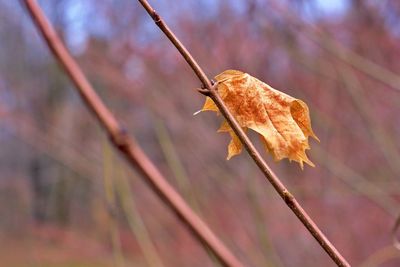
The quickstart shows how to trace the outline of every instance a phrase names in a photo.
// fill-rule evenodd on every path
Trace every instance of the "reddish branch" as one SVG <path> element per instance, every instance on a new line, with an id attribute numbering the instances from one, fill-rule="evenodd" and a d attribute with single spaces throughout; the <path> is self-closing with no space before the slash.
<path id="1" fill-rule="evenodd" d="M 276 190 L 288 206 L 304 225 L 321 246 L 338 266 L 351 266 L 327 238 L 313 221 L 294 197 L 287 189 L 277 176 L 273 172 L 263 159 L 255 147 L 234 118 L 218 94 L 215 88 L 204 72 L 188 51 L 157 13 L 146 0 L 138 0 L 152 18 L 157 26 L 159 27 L 179 51 L 203 84 L 204 89 L 199 90 L 199 92 L 207 96 L 211 97 L 223 115 L 239 138 L 254 161 L 268 180 Z"/>
<path id="2" fill-rule="evenodd" d="M 208 227 L 192 210 L 167 181 L 134 140 L 128 136 L 113 115 L 100 99 L 75 61 L 68 52 L 35 0 L 25 0 L 24 2 L 32 18 L 52 52 L 69 76 L 86 105 L 96 117 L 100 124 L 106 131 L 115 147 L 123 154 L 130 164 L 140 172 L 145 180 L 155 192 L 183 222 L 200 241 L 208 247 L 211 252 L 215 255 L 224 266 L 242 267 L 243 265 L 214 234 Z"/>

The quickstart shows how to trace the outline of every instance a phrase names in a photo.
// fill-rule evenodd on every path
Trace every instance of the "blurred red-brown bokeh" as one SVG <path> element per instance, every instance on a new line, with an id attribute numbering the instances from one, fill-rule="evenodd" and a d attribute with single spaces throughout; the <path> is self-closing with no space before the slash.
<path id="1" fill-rule="evenodd" d="M 270 155 L 262 154 L 332 242 L 354 266 L 400 266 L 400 254 L 392 245 L 391 229 L 399 212 L 400 174 L 400 4 L 396 1 L 292 1 L 244 1 L 150 1 L 190 51 L 210 77 L 228 69 L 237 69 L 247 72 L 286 93 L 303 100 L 309 105 L 314 129 L 321 142 L 311 141 L 310 158 L 317 166 L 301 171 L 296 163 L 272 161 Z M 72 89 L 72 85 L 50 54 L 19 2 L 0 0 L 0 266 L 119 266 L 218 266 L 130 168 L 108 143 L 107 138 Z M 44 0 L 40 4 L 102 98 L 138 141 L 173 185 L 236 255 L 249 266 L 334 266 L 330 259 L 281 200 L 245 152 L 226 162 L 228 135 L 215 133 L 222 119 L 211 113 L 192 114 L 201 108 L 204 98 L 194 90 L 201 85 L 193 72 L 136 1 Z M 249 135 L 261 149 L 254 133 Z"/>

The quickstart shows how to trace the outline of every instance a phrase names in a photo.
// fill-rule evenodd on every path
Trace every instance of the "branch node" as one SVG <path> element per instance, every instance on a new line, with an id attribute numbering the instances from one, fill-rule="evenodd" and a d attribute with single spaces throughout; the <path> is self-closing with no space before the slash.
<path id="1" fill-rule="evenodd" d="M 208 89 L 209 92 L 209 96 L 218 94 L 218 89 L 219 81 L 217 81 L 211 80 L 211 87 L 212 88 Z"/>
<path id="2" fill-rule="evenodd" d="M 293 206 L 294 202 L 294 196 L 286 189 L 284 189 L 282 193 L 283 194 L 283 198 L 285 202 L 288 206 Z"/>
<path id="3" fill-rule="evenodd" d="M 115 132 L 111 133 L 109 137 L 112 142 L 120 149 L 126 151 L 129 146 L 129 137 L 126 128 L 125 128 L 121 126 L 121 127 L 116 130 Z"/>
<path id="4" fill-rule="evenodd" d="M 151 13 L 152 14 L 150 14 L 156 25 L 160 25 L 162 21 L 161 18 L 158 13 L 157 13 L 155 9 L 153 9 Z"/>
<path id="5" fill-rule="evenodd" d="M 215 81 L 212 79 L 211 78 L 211 83 L 212 87 L 211 90 L 218 91 L 218 89 L 219 81 Z"/>

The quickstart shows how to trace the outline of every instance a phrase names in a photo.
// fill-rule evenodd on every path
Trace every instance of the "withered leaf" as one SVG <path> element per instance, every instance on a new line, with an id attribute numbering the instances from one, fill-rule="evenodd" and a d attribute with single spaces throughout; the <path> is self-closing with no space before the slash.
<path id="1" fill-rule="evenodd" d="M 303 170 L 303 161 L 311 166 L 315 166 L 308 158 L 305 152 L 309 148 L 308 137 L 310 136 L 319 140 L 312 130 L 308 106 L 302 101 L 292 97 L 271 87 L 265 83 L 246 73 L 235 70 L 226 70 L 214 78 L 218 81 L 217 90 L 222 99 L 243 130 L 251 129 L 259 133 L 266 150 L 270 152 L 276 161 L 287 158 L 298 162 Z M 228 148 L 228 159 L 240 153 L 242 149 L 242 145 L 239 139 L 225 120 L 217 132 L 228 132 L 232 138 Z M 217 107 L 214 103 L 208 96 L 201 111 L 214 111 L 219 112 Z"/>

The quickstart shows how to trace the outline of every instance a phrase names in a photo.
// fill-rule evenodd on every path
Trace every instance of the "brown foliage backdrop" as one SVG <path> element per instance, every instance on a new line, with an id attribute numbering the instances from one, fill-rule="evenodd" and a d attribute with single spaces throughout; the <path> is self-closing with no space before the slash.
<path id="1" fill-rule="evenodd" d="M 391 228 L 398 213 L 400 163 L 400 88 L 399 5 L 394 1 L 343 1 L 338 4 L 324 4 L 320 1 L 176 1 L 153 1 L 155 6 L 211 77 L 227 68 L 242 70 L 309 104 L 314 128 L 322 143 L 311 142 L 310 158 L 317 166 L 300 171 L 297 165 L 286 162 L 274 163 L 268 155 L 264 156 L 331 240 L 355 266 L 398 266 L 400 254 L 391 247 Z M 134 175 L 108 145 L 105 137 L 71 89 L 71 85 L 48 52 L 19 3 L 0 0 L 0 233 L 0 256 L 6 266 L 62 266 L 66 264 L 102 266 L 158 266 L 155 257 L 166 266 L 216 266 L 139 179 L 126 191 L 116 190 L 127 177 Z M 251 266 L 329 266 L 330 261 L 269 186 L 245 153 L 226 162 L 226 147 L 229 137 L 214 133 L 222 120 L 211 114 L 191 115 L 202 107 L 203 97 L 192 90 L 200 85 L 183 60 L 135 1 L 64 1 L 41 1 L 42 6 L 99 93 L 179 191 L 239 257 Z"/>

